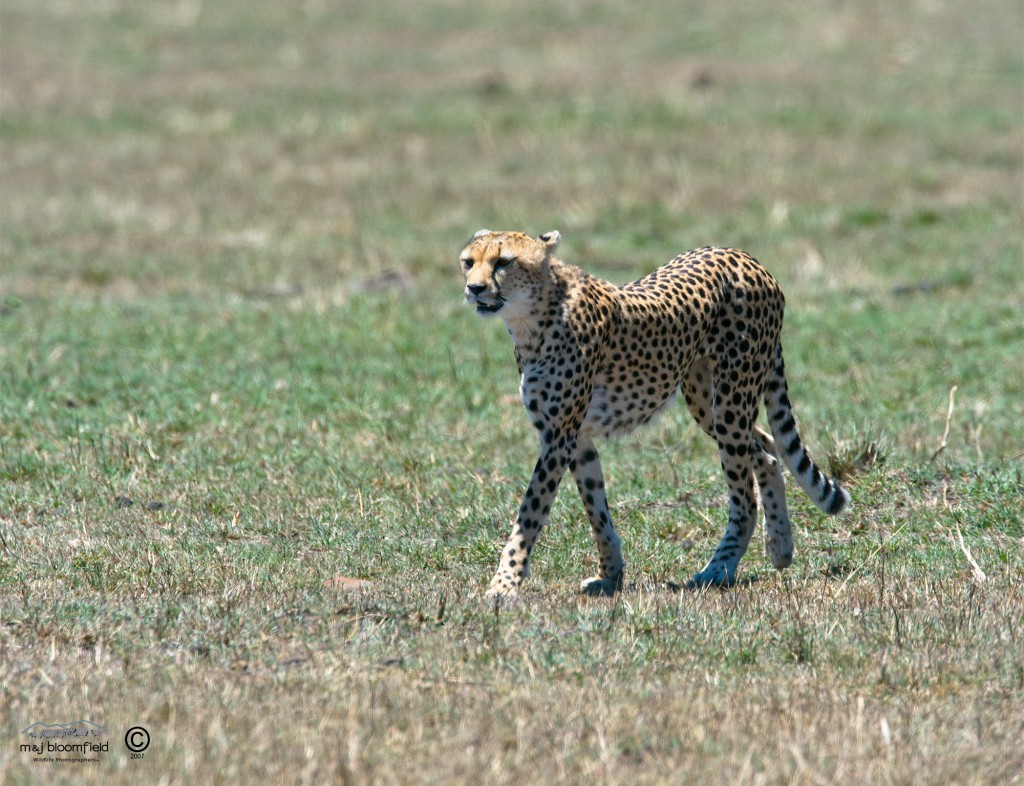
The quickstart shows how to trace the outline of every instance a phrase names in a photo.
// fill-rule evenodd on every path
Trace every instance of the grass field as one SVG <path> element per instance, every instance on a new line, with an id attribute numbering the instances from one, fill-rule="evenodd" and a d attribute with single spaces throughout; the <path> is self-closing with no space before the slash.
<path id="1" fill-rule="evenodd" d="M 451 2 L 157 2 L 5 0 L 0 30 L 0 783 L 506 783 L 1003 784 L 1024 782 L 1024 193 L 1024 13 L 1019 2 L 771 3 Z M 629 566 L 627 588 L 614 599 L 581 599 L 576 589 L 597 561 L 572 483 L 564 485 L 519 603 L 496 611 L 481 599 L 536 457 L 507 334 L 464 308 L 456 253 L 479 227 L 562 230 L 561 256 L 622 284 L 685 249 L 706 244 L 742 246 L 768 266 L 787 292 L 786 365 L 804 440 L 821 463 L 847 477 L 855 504 L 841 519 L 824 518 L 790 482 L 798 555 L 783 575 L 752 545 L 735 589 L 681 594 L 668 588 L 702 567 L 722 534 L 727 502 L 715 451 L 680 406 L 640 434 L 601 448 L 609 495 Z M 37 762 L 21 748 L 28 725 L 86 719 L 107 726 L 109 747 L 97 763 Z M 142 759 L 129 758 L 124 732 L 141 724 L 152 736 Z M 334 577 L 363 578 L 371 586 L 348 591 Z"/>

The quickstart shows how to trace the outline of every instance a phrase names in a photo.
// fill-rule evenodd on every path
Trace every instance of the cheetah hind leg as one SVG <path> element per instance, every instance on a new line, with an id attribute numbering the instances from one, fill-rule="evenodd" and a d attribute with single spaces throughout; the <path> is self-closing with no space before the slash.
<path id="1" fill-rule="evenodd" d="M 792 565 L 793 547 L 790 521 L 786 504 L 785 485 L 781 464 L 776 455 L 774 439 L 755 424 L 752 437 L 751 456 L 762 509 L 765 552 L 777 569 L 783 569 Z M 687 407 L 695 421 L 706 434 L 715 439 L 712 411 L 713 364 L 709 357 L 693 364 L 681 387 Z"/>
<path id="2" fill-rule="evenodd" d="M 785 496 L 785 483 L 780 462 L 775 451 L 774 438 L 755 425 L 753 439 L 755 445 L 754 456 L 754 467 L 759 489 L 762 508 L 765 553 L 770 559 L 774 567 L 780 570 L 787 568 L 792 564 L 794 551 L 791 527 Z"/>

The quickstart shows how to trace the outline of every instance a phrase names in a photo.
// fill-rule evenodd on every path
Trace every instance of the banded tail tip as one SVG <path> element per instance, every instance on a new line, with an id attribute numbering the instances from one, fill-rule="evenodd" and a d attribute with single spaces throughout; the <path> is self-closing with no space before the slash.
<path id="1" fill-rule="evenodd" d="M 829 515 L 837 515 L 843 512 L 849 504 L 851 500 L 849 492 L 837 483 L 833 481 L 833 489 L 831 494 L 823 506 L 824 511 Z"/>

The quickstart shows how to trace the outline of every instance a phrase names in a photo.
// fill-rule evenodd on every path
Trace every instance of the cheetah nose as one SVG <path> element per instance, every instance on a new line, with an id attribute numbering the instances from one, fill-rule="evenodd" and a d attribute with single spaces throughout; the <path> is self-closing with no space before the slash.
<path id="1" fill-rule="evenodd" d="M 487 288 L 485 284 L 468 284 L 466 288 L 469 292 L 475 296 L 477 296 Z"/>

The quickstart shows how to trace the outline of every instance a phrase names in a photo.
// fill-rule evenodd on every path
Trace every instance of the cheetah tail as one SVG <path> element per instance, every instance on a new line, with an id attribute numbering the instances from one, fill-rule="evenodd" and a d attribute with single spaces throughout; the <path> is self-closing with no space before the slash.
<path id="1" fill-rule="evenodd" d="M 850 502 L 850 495 L 838 482 L 826 476 L 812 460 L 803 446 L 797 431 L 785 377 L 781 343 L 776 350 L 775 363 L 768 373 L 764 396 L 767 414 L 778 454 L 793 475 L 799 486 L 805 491 L 816 506 L 827 514 L 836 515 L 842 512 Z"/>

